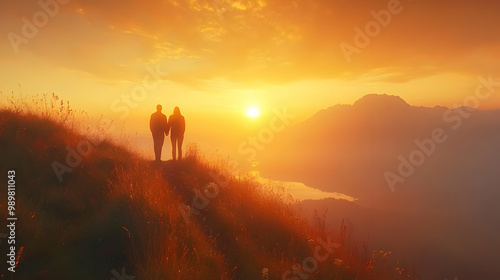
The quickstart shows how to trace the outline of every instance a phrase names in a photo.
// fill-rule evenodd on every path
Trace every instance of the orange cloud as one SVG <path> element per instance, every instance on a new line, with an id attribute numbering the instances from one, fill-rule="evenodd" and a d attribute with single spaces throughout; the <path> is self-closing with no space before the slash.
<path id="1" fill-rule="evenodd" d="M 341 78 L 351 79 L 376 73 L 372 78 L 390 82 L 405 82 L 416 78 L 445 73 L 458 73 L 471 74 L 499 72 L 498 56 L 500 18 L 496 14 L 500 7 L 500 3 L 492 1 L 459 1 L 401 0 L 402 13 L 392 16 L 390 24 L 382 29 L 359 54 L 355 54 L 351 63 L 347 63 L 339 45 L 343 42 L 353 44 L 356 26 L 363 30 L 367 23 L 374 20 L 370 12 L 385 9 L 391 0 L 378 1 L 318 0 L 270 0 L 248 1 L 217 0 L 125 1 L 72 0 L 61 6 L 59 13 L 28 42 L 19 46 L 20 50 L 42 56 L 52 63 L 67 68 L 91 73 L 102 79 L 134 79 L 143 75 L 145 65 L 158 62 L 173 75 L 168 77 L 193 86 L 203 86 L 205 81 L 218 78 L 245 83 L 278 83 L 309 79 Z M 0 30 L 4 34 L 22 34 L 23 16 L 29 19 L 42 7 L 36 2 L 5 1 L 0 13 L 4 23 Z M 0 48 L 1 56 L 15 56 L 8 41 Z M 41 0 L 45 3 L 57 0 Z"/>

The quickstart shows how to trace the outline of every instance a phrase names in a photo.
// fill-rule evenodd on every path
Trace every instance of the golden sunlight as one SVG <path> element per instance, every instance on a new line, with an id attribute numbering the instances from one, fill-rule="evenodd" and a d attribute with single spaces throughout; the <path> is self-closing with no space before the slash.
<path id="1" fill-rule="evenodd" d="M 259 116 L 260 115 L 260 111 L 259 108 L 255 107 L 256 106 L 252 106 L 247 109 L 247 115 L 252 118 L 255 118 Z"/>

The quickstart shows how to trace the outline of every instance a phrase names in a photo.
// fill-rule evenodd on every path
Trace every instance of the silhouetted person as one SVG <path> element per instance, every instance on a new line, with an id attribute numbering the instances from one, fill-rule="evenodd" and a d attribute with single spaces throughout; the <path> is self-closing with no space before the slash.
<path id="1" fill-rule="evenodd" d="M 161 157 L 162 147 L 164 143 L 164 136 L 168 136 L 169 130 L 169 126 L 167 121 L 167 117 L 162 112 L 162 106 L 158 104 L 156 108 L 158 110 L 151 115 L 150 122 L 150 129 L 152 133 L 154 143 L 155 161 L 161 161 Z"/>
<path id="2" fill-rule="evenodd" d="M 182 159 L 182 145 L 184 137 L 185 127 L 185 118 L 181 115 L 179 107 L 175 107 L 173 113 L 169 118 L 168 123 L 170 127 L 170 135 L 172 147 L 172 156 L 173 160 L 176 160 L 176 148 L 178 147 L 179 156 L 178 157 L 179 160 Z"/>

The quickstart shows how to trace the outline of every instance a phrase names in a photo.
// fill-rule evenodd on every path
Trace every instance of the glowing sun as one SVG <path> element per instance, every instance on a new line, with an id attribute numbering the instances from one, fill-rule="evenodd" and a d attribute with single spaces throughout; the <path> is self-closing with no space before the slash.
<path id="1" fill-rule="evenodd" d="M 247 109 L 247 115 L 252 118 L 255 118 L 259 116 L 260 115 L 260 111 L 257 107 L 253 106 Z"/>

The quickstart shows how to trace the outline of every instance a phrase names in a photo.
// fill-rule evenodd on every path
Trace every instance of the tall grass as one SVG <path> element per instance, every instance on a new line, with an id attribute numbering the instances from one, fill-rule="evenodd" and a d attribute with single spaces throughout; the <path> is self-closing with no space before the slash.
<path id="1" fill-rule="evenodd" d="M 25 96 L 24 97 L 20 91 L 18 95 L 13 92 L 10 95 L 0 92 L 0 99 L 4 101 L 0 106 L 1 106 L 5 109 L 18 114 L 27 114 L 44 118 L 49 118 L 60 123 L 65 123 L 70 122 L 77 112 L 70 107 L 70 102 L 62 99 L 54 93 L 49 94 L 47 93 Z M 80 113 L 84 113 L 82 110 Z"/>
<path id="2" fill-rule="evenodd" d="M 54 160 L 66 157 L 67 146 L 74 146 L 80 139 L 90 137 L 81 135 L 82 128 L 67 124 L 75 113 L 63 103 L 50 103 L 45 95 L 34 105 L 13 101 L 5 110 L 0 110 L 1 174 L 14 167 L 20 176 L 17 197 L 19 204 L 18 218 L 22 223 L 18 230 L 18 241 L 25 247 L 14 279 L 111 279 L 111 270 L 121 271 L 122 266 L 137 279 L 281 279 L 284 272 L 301 264 L 304 259 L 313 255 L 318 239 L 332 237 L 341 246 L 310 275 L 308 279 L 410 279 L 406 272 L 390 259 L 390 253 L 380 251 L 369 253 L 358 248 L 350 236 L 347 224 L 340 225 L 340 229 L 327 228 L 322 217 L 313 225 L 295 209 L 292 201 L 281 192 L 272 191 L 249 176 L 232 173 L 223 159 L 212 159 L 200 153 L 196 147 L 192 147 L 183 161 L 157 165 L 143 159 L 121 146 L 105 141 L 100 145 L 60 183 L 55 177 L 51 165 Z M 197 215 L 190 215 L 188 224 L 179 210 L 181 203 L 191 206 L 196 193 L 203 193 L 206 185 L 215 182 L 213 174 L 225 177 L 226 184 L 218 186 L 219 191 Z M 0 192 L 0 206 L 4 210 L 5 192 Z M 1 211 L 0 218 L 5 219 L 6 211 Z M 52 100 L 59 101 L 54 94 Z"/>
<path id="3" fill-rule="evenodd" d="M 224 273 L 224 264 L 220 255 L 212 247 L 200 229 L 193 224 L 187 224 L 178 211 L 179 199 L 162 176 L 161 169 L 155 169 L 141 161 L 136 161 L 125 167 L 116 168 L 117 180 L 110 183 L 111 199 L 126 201 L 129 220 L 123 227 L 129 236 L 130 246 L 128 252 L 136 274 L 139 279 L 188 279 L 192 277 L 199 279 L 203 279 L 202 275 L 211 274 L 220 275 Z"/>

